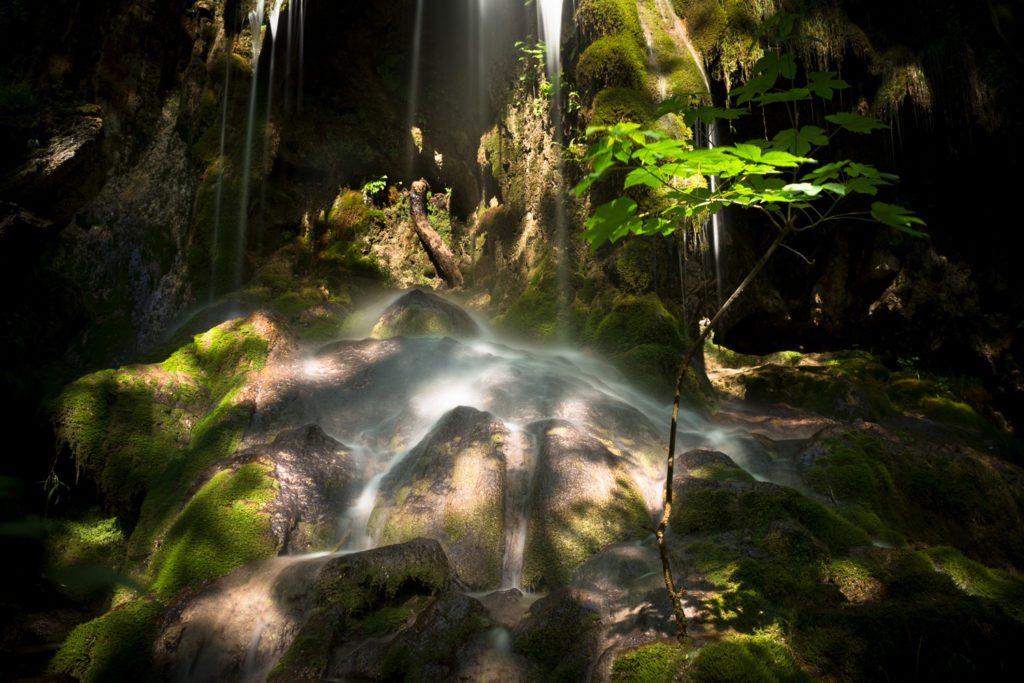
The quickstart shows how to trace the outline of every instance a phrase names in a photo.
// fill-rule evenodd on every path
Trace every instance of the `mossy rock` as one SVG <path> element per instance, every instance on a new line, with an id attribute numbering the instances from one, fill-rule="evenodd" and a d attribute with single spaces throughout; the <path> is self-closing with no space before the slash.
<path id="1" fill-rule="evenodd" d="M 539 680 L 551 681 L 572 681 L 581 680 L 594 653 L 596 642 L 596 630 L 600 623 L 600 617 L 596 610 L 587 603 L 582 593 L 569 589 L 560 589 L 535 602 L 514 632 L 513 649 L 535 664 Z"/>
<path id="2" fill-rule="evenodd" d="M 644 390 L 654 397 L 666 403 L 671 402 L 674 395 L 675 382 L 682 356 L 679 350 L 672 346 L 654 344 L 644 344 L 614 356 L 612 360 L 616 367 L 626 375 L 634 385 Z M 713 388 L 704 373 L 694 362 L 688 367 L 681 390 L 680 401 L 681 406 L 701 415 L 710 416 L 716 413 L 718 408 L 718 401 Z"/>
<path id="3" fill-rule="evenodd" d="M 278 482 L 268 475 L 271 470 L 269 466 L 253 463 L 240 466 L 237 470 L 225 470 L 218 473 L 192 497 L 170 527 L 152 561 L 155 588 L 158 596 L 167 600 L 185 586 L 197 586 L 204 581 L 221 576 L 238 567 L 253 561 L 274 556 L 276 547 L 271 531 L 269 511 L 264 508 L 278 495 Z"/>
<path id="4" fill-rule="evenodd" d="M 636 2 L 629 0 L 581 0 L 576 12 L 576 21 L 582 34 L 590 41 L 603 37 L 624 34 L 633 39 L 639 47 L 644 45 L 644 36 L 638 14 Z"/>
<path id="5" fill-rule="evenodd" d="M 640 89 L 644 87 L 646 82 L 646 71 L 643 51 L 632 37 L 620 34 L 603 37 L 595 41 L 582 54 L 577 64 L 577 80 L 583 90 L 588 93 L 596 93 L 606 88 L 621 88 Z"/>
<path id="6" fill-rule="evenodd" d="M 1002 570 L 992 569 L 966 557 L 959 550 L 946 546 L 935 546 L 924 551 L 938 570 L 948 575 L 960 589 L 969 594 L 991 599 L 1017 621 L 1024 622 L 1024 581 L 1019 577 Z"/>
<path id="7" fill-rule="evenodd" d="M 683 341 L 676 318 L 654 294 L 648 294 L 643 296 L 623 295 L 614 300 L 611 311 L 600 320 L 592 334 L 592 340 L 596 348 L 606 353 L 615 354 L 626 352 L 636 347 L 648 345 L 660 345 L 682 350 Z"/>
<path id="8" fill-rule="evenodd" d="M 593 113 L 590 120 L 590 125 L 612 125 L 625 122 L 643 123 L 649 119 L 652 113 L 652 103 L 650 97 L 644 92 L 634 88 L 622 87 L 612 87 L 603 89 L 595 96 Z M 630 244 L 636 240 L 631 240 L 626 244 Z"/>
<path id="9" fill-rule="evenodd" d="M 79 470 L 95 480 L 106 502 L 130 528 L 148 491 L 161 480 L 167 467 L 184 455 L 204 453 L 204 425 L 233 410 L 234 396 L 254 372 L 263 368 L 269 352 L 270 339 L 279 333 L 258 314 L 247 320 L 230 321 L 197 336 L 159 364 L 132 366 L 92 373 L 69 385 L 53 403 L 59 443 L 66 444 Z"/>
<path id="10" fill-rule="evenodd" d="M 673 680 L 685 669 L 691 649 L 683 646 L 656 643 L 651 645 L 644 646 L 618 656 L 612 664 L 610 679 L 612 683 L 662 683 Z"/>
<path id="11" fill-rule="evenodd" d="M 146 596 L 116 607 L 103 615 L 80 625 L 73 630 L 49 664 L 48 674 L 71 676 L 86 683 L 146 679 L 153 666 L 152 655 L 152 643 L 158 632 L 158 620 L 162 605 Z"/>
<path id="12" fill-rule="evenodd" d="M 651 515 L 641 490 L 627 472 L 626 457 L 611 451 L 602 441 L 582 432 L 570 423 L 559 420 L 549 420 L 538 424 L 539 459 L 529 506 L 522 586 L 556 588 L 566 585 L 575 569 L 603 547 L 615 542 L 643 538 L 649 534 Z"/>
<path id="13" fill-rule="evenodd" d="M 700 649 L 689 670 L 692 680 L 704 683 L 734 681 L 775 683 L 779 681 L 792 682 L 804 681 L 809 682 L 814 679 L 799 667 L 785 644 L 768 636 L 746 636 L 710 644 Z"/>
<path id="14" fill-rule="evenodd" d="M 713 481 L 690 478 L 677 478 L 673 485 L 677 497 L 672 512 L 670 523 L 674 531 L 687 534 L 718 533 L 736 529 L 763 529 L 777 520 L 793 519 L 805 527 L 833 552 L 843 552 L 854 546 L 870 544 L 870 539 L 865 532 L 822 505 L 793 489 L 764 482 L 724 481 Z"/>
<path id="15" fill-rule="evenodd" d="M 462 405 L 446 413 L 433 428 L 382 481 L 379 496 L 367 526 L 368 532 L 385 543 L 399 543 L 421 536 L 437 539 L 445 550 L 460 581 L 475 589 L 498 587 L 502 578 L 502 554 L 505 490 L 507 477 L 502 445 L 508 435 L 508 429 L 490 414 Z"/>
<path id="16" fill-rule="evenodd" d="M 460 338 L 472 338 L 479 335 L 479 326 L 464 310 L 435 294 L 415 289 L 403 295 L 385 310 L 374 326 L 372 336 L 378 339 L 386 339 L 398 336 L 448 336 Z"/>

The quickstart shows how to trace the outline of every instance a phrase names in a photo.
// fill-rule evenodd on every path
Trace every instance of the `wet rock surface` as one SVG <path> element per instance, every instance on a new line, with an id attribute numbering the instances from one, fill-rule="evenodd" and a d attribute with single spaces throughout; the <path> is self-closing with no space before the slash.
<path id="1" fill-rule="evenodd" d="M 271 527 L 282 553 L 297 553 L 329 549 L 335 542 L 337 520 L 358 494 L 354 481 L 357 475 L 351 450 L 340 442 L 327 436 L 318 425 L 309 425 L 297 429 L 281 432 L 271 444 L 253 447 L 239 452 L 234 459 L 240 463 L 260 461 L 272 464 L 274 468 L 272 474 L 279 484 L 278 496 L 268 506 L 271 516 Z"/>
<path id="2" fill-rule="evenodd" d="M 374 326 L 372 334 L 375 338 L 382 339 L 398 336 L 450 336 L 460 338 L 471 338 L 479 335 L 480 331 L 479 326 L 465 310 L 430 292 L 414 289 L 398 298 L 392 305 L 385 310 Z"/>

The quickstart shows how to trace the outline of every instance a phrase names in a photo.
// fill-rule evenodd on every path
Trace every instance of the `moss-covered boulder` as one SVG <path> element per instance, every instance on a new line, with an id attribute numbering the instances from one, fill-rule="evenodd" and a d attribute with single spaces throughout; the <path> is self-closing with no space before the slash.
<path id="1" fill-rule="evenodd" d="M 398 543 L 422 536 L 438 539 L 445 548 L 460 581 L 474 588 L 496 587 L 502 580 L 503 534 L 505 518 L 506 463 L 503 448 L 509 433 L 507 428 L 490 414 L 469 407 L 459 407 L 446 414 L 431 431 L 384 479 L 369 525 L 369 533 L 384 543 Z"/>
<path id="2" fill-rule="evenodd" d="M 598 613 L 589 603 L 584 593 L 573 589 L 563 588 L 546 596 L 535 603 L 514 632 L 514 650 L 531 661 L 535 667 L 535 674 L 539 679 L 563 681 L 582 680 L 599 642 L 596 631 L 601 619 Z"/>
<path id="3" fill-rule="evenodd" d="M 252 447 L 236 453 L 235 460 L 241 463 L 258 463 L 271 466 L 270 476 L 277 481 L 278 495 L 267 505 L 276 546 L 281 552 L 294 553 L 327 550 L 337 541 L 337 521 L 358 494 L 356 465 L 351 450 L 340 442 L 328 436 L 316 424 L 281 432 L 272 443 Z"/>
<path id="4" fill-rule="evenodd" d="M 645 86 L 646 74 L 643 51 L 632 37 L 624 34 L 602 37 L 589 45 L 580 57 L 577 66 L 577 81 L 586 93 L 596 93 L 606 88 L 630 88 L 637 89 Z"/>
<path id="5" fill-rule="evenodd" d="M 528 524 L 522 582 L 527 587 L 557 587 L 565 584 L 575 569 L 601 548 L 616 541 L 641 538 L 649 533 L 651 518 L 644 491 L 630 475 L 631 455 L 614 452 L 601 441 L 581 431 L 571 423 L 559 420 L 537 423 L 538 456 L 528 511 Z"/>
<path id="6" fill-rule="evenodd" d="M 463 667 L 467 666 L 475 655 L 487 647 L 480 637 L 491 624 L 487 609 L 475 598 L 459 593 L 448 592 L 441 595 L 417 616 L 415 622 L 398 634 L 386 647 L 380 672 L 387 677 L 402 677 L 405 681 L 424 682 L 454 679 Z"/>
<path id="7" fill-rule="evenodd" d="M 414 289 L 403 295 L 384 311 L 373 328 L 372 336 L 378 339 L 385 339 L 397 336 L 449 336 L 461 338 L 471 338 L 480 334 L 479 326 L 463 309 L 430 292 Z"/>

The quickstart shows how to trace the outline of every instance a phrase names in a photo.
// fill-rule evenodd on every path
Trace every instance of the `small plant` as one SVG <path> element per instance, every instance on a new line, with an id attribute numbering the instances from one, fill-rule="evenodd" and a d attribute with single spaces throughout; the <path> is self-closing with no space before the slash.
<path id="1" fill-rule="evenodd" d="M 920 359 L 916 356 L 911 357 L 902 357 L 897 360 L 897 363 L 901 371 L 907 374 L 913 375 L 916 379 L 920 379 L 920 372 L 917 366 Z"/>
<path id="2" fill-rule="evenodd" d="M 380 199 L 380 195 L 386 190 L 387 184 L 387 175 L 381 175 L 381 176 L 366 183 L 362 189 L 363 203 L 367 206 L 372 206 Z"/>

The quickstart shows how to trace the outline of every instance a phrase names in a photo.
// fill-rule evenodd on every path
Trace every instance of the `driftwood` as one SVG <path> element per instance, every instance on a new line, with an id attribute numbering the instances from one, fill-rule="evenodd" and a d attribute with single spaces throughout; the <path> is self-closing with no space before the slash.
<path id="1" fill-rule="evenodd" d="M 425 179 L 412 182 L 410 196 L 410 211 L 415 229 L 430 259 L 439 274 L 449 287 L 455 288 L 462 287 L 464 283 L 462 275 L 449 248 L 428 222 L 425 202 L 429 186 Z"/>

